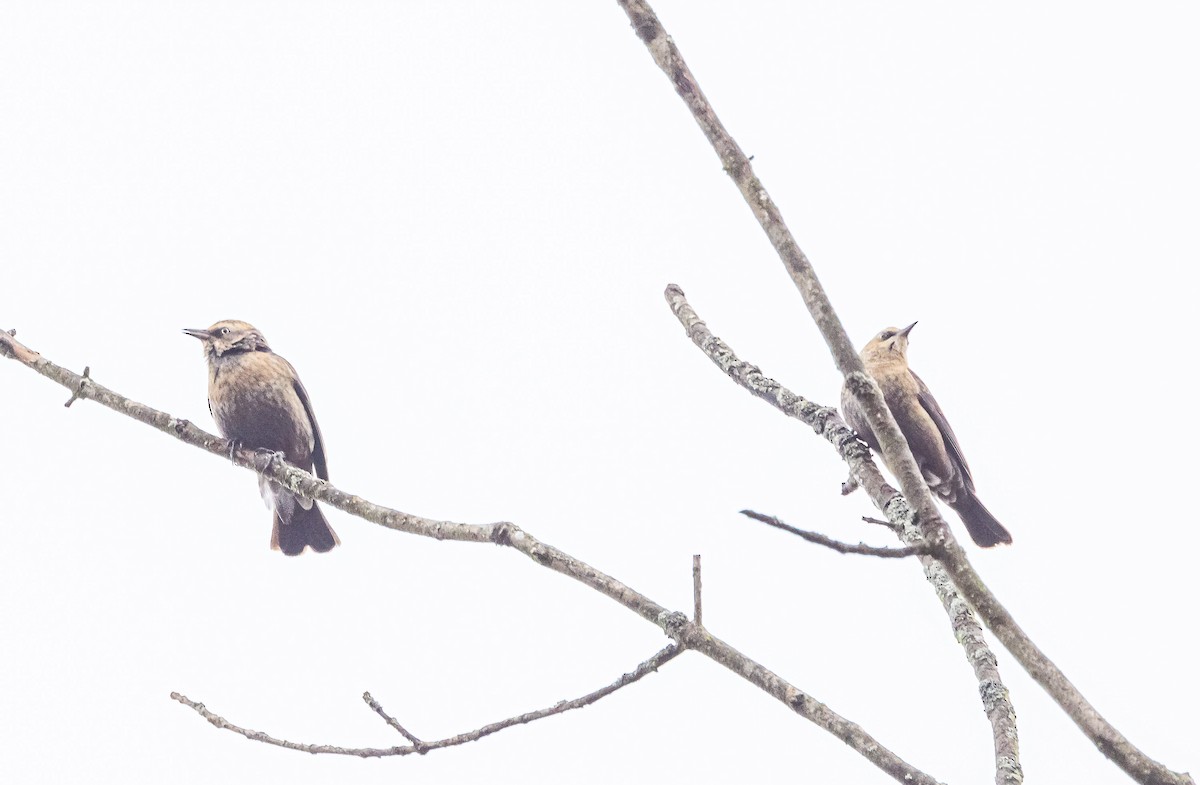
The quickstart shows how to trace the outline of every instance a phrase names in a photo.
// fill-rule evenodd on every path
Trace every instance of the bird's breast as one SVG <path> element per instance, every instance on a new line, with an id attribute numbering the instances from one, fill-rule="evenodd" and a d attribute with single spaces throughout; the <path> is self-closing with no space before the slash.
<path id="1" fill-rule="evenodd" d="M 289 461 L 304 468 L 309 468 L 314 442 L 313 430 L 308 413 L 295 390 L 295 381 L 290 369 L 275 356 L 264 353 L 251 353 L 225 359 L 214 367 L 210 378 L 209 397 L 214 418 L 224 437 L 239 441 L 249 448 L 285 452 Z"/>

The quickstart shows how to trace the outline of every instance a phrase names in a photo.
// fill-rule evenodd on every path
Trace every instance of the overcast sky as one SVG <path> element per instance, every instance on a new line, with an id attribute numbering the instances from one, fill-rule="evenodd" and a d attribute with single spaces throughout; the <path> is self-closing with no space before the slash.
<path id="1" fill-rule="evenodd" d="M 827 443 L 733 385 L 692 346 L 662 300 L 664 285 L 677 282 L 715 333 L 794 391 L 835 404 L 841 380 L 784 269 L 701 134 L 615 3 L 237 2 L 3 3 L 0 21 L 0 325 L 51 360 L 211 431 L 201 348 L 179 330 L 233 317 L 253 322 L 302 375 L 325 436 L 331 478 L 342 489 L 417 515 L 466 522 L 509 520 L 675 609 L 691 609 L 690 555 L 703 553 L 708 629 L 866 729 L 903 758 L 947 783 L 991 781 L 991 735 L 969 665 L 917 563 L 842 557 L 741 518 L 748 506 L 849 541 L 895 542 L 858 519 L 874 511 L 865 495 L 839 496 L 845 469 Z M 655 2 L 655 9 L 779 206 L 858 345 L 881 327 L 917 321 L 909 356 L 956 428 L 984 501 L 1014 535 L 1014 546 L 982 552 L 951 524 L 1000 600 L 1099 711 L 1146 752 L 1176 770 L 1199 771 L 1196 672 L 1197 423 L 1192 372 L 1200 234 L 1197 12 L 1191 4 L 1078 4 Z M 63 409 L 68 392 L 12 362 L 0 362 L 0 413 L 5 457 L 0 479 L 0 781 L 325 783 L 887 782 L 885 774 L 739 677 L 692 653 L 596 706 L 424 757 L 365 761 L 268 748 L 214 728 L 167 696 L 178 690 L 236 723 L 294 741 L 373 747 L 403 743 L 358 697 L 367 689 L 414 733 L 432 740 L 588 692 L 629 670 L 666 643 L 659 630 L 611 601 L 506 549 L 408 537 L 329 510 L 343 547 L 290 559 L 268 549 L 270 522 L 251 474 L 88 401 Z M 1127 783 L 997 643 L 998 660 L 1018 715 L 1023 765 L 1030 782 Z"/>

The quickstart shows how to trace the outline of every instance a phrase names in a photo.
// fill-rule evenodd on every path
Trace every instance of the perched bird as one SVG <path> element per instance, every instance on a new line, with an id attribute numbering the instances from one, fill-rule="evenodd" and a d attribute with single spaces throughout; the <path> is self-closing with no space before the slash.
<path id="1" fill-rule="evenodd" d="M 271 350 L 261 332 L 246 322 L 223 319 L 206 330 L 184 329 L 185 333 L 201 340 L 209 371 L 209 410 L 223 436 L 248 448 L 283 453 L 287 461 L 327 481 L 328 477 L 323 441 L 305 389 L 291 363 Z M 260 493 L 273 514 L 271 547 L 288 555 L 299 555 L 307 546 L 323 554 L 340 542 L 314 501 L 297 496 L 266 476 L 260 476 Z"/>
<path id="2" fill-rule="evenodd" d="M 907 441 L 930 491 L 957 512 L 976 544 L 984 548 L 1012 542 L 1011 535 L 984 506 L 976 494 L 973 479 L 959 443 L 939 405 L 924 382 L 909 369 L 907 359 L 908 336 L 915 322 L 902 329 L 888 328 L 873 337 L 860 353 L 865 368 L 880 386 L 885 400 Z M 870 447 L 879 452 L 880 446 L 863 411 L 846 385 L 841 392 L 842 411 L 847 422 Z"/>

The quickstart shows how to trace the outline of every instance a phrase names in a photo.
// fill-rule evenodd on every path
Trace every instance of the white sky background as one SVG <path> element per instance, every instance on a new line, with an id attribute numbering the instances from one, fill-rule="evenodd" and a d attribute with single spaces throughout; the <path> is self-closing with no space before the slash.
<path id="1" fill-rule="evenodd" d="M 615 3 L 5 3 L 0 15 L 0 325 L 52 360 L 211 431 L 199 345 L 178 331 L 234 317 L 254 322 L 304 378 L 326 439 L 332 480 L 347 491 L 420 515 L 469 522 L 511 521 L 673 608 L 691 609 L 690 554 L 703 553 L 708 628 L 866 729 L 906 760 L 949 783 L 992 779 L 991 735 L 970 669 L 918 564 L 840 557 L 740 517 L 748 506 L 849 541 L 895 542 L 857 519 L 874 511 L 865 495 L 838 496 L 845 469 L 827 443 L 730 383 L 689 342 L 661 298 L 667 282 L 679 283 L 714 331 L 769 374 L 817 402 L 836 403 L 840 379 L 792 283 L 710 148 Z M 1195 590 L 1197 437 L 1190 358 L 1197 286 L 1197 16 L 1191 5 L 1051 4 L 659 3 L 656 10 L 808 253 L 857 345 L 883 326 L 919 320 L 909 355 L 953 421 L 987 504 L 1013 533 L 1016 545 L 970 556 L 1012 614 L 1109 720 L 1165 765 L 1196 772 Z M 659 630 L 603 597 L 498 547 L 424 541 L 329 511 L 344 547 L 291 560 L 268 550 L 270 523 L 250 474 L 87 401 L 64 411 L 67 392 L 11 362 L 1 363 L 0 604 L 0 780 L 7 782 L 644 782 L 881 783 L 886 777 L 834 738 L 695 653 L 598 705 L 427 757 L 365 761 L 268 748 L 215 729 L 167 696 L 177 689 L 236 723 L 294 741 L 371 747 L 402 743 L 358 697 L 368 689 L 413 732 L 432 740 L 588 692 L 614 679 L 665 644 Z M 1127 783 L 997 644 L 1019 719 L 1023 765 L 1031 782 Z"/>

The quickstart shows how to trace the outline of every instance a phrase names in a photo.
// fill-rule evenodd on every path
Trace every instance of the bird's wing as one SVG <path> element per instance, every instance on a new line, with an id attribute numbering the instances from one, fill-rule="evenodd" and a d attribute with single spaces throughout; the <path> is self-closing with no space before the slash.
<path id="1" fill-rule="evenodd" d="M 956 470 L 960 473 L 967 488 L 973 492 L 974 485 L 970 470 L 958 441 L 947 419 L 927 386 L 919 376 L 910 370 L 919 388 L 918 399 L 921 405 L 933 421 L 940 433 L 950 459 Z"/>
<path id="2" fill-rule="evenodd" d="M 327 469 L 322 436 L 317 422 L 315 418 L 309 398 L 303 385 L 293 369 L 292 375 L 294 388 L 305 410 L 312 428 L 314 439 L 312 457 L 315 475 L 324 480 L 329 480 Z"/>

